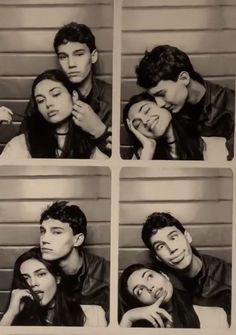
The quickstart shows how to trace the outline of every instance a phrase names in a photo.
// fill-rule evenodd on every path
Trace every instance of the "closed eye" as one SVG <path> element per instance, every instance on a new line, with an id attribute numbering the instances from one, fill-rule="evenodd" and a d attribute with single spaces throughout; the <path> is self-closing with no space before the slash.
<path id="1" fill-rule="evenodd" d="M 134 119 L 132 123 L 135 129 L 138 129 L 139 125 L 140 127 L 141 121 L 140 119 L 135 119 L 135 121 Z"/>

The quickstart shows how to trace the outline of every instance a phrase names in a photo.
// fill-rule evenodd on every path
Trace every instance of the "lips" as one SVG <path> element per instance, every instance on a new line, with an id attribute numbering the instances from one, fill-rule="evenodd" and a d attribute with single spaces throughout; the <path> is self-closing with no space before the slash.
<path id="1" fill-rule="evenodd" d="M 150 130 L 153 130 L 156 125 L 159 121 L 159 116 L 156 116 L 158 117 L 154 117 L 156 118 L 152 121 L 150 127 L 149 125 Z"/>
<path id="2" fill-rule="evenodd" d="M 76 76 L 80 74 L 80 72 L 79 71 L 75 71 L 73 72 L 69 72 L 68 75 L 70 78 L 72 76 Z"/>
<path id="3" fill-rule="evenodd" d="M 48 248 L 41 248 L 41 252 L 49 252 L 54 251 L 52 249 Z"/>
<path id="4" fill-rule="evenodd" d="M 170 260 L 172 264 L 177 264 L 179 263 L 184 259 L 185 255 L 185 251 L 182 252 L 176 256 L 174 257 Z"/>
<path id="5" fill-rule="evenodd" d="M 154 294 L 155 298 L 158 299 L 162 296 L 164 291 L 163 288 L 160 288 L 156 290 Z"/>
<path id="6" fill-rule="evenodd" d="M 40 301 L 43 299 L 43 291 L 34 291 L 34 292 L 38 297 Z"/>
<path id="7" fill-rule="evenodd" d="M 48 112 L 48 116 L 51 117 L 55 116 L 59 111 L 57 110 L 52 110 Z"/>

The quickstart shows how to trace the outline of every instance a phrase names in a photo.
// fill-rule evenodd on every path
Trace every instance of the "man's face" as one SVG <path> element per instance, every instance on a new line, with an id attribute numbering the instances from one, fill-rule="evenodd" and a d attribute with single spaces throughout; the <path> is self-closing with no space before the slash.
<path id="1" fill-rule="evenodd" d="M 69 224 L 53 219 L 49 219 L 41 223 L 40 228 L 40 247 L 43 259 L 51 261 L 61 259 L 69 254 L 76 245 L 76 235 L 73 235 L 73 232 Z"/>
<path id="2" fill-rule="evenodd" d="M 155 254 L 158 260 L 164 263 L 168 266 L 177 270 L 183 270 L 187 268 L 191 264 L 193 256 L 191 247 L 190 242 L 191 244 L 191 237 L 187 232 L 183 233 L 177 228 L 174 226 L 169 227 L 165 227 L 160 229 L 155 233 L 151 237 L 150 241 L 152 245 Z"/>
<path id="3" fill-rule="evenodd" d="M 176 113 L 180 111 L 184 105 L 187 100 L 188 96 L 188 90 L 184 81 L 180 79 L 176 80 L 178 81 L 166 80 L 162 80 L 155 86 L 149 89 L 148 92 L 155 98 L 156 102 L 159 107 L 164 108 L 168 110 L 172 113 Z"/>
<path id="4" fill-rule="evenodd" d="M 84 81 L 90 74 L 92 69 L 92 64 L 96 62 L 97 58 L 95 57 L 96 49 L 91 53 L 87 45 L 83 43 L 75 42 L 68 42 L 65 44 L 61 44 L 58 48 L 58 59 L 61 66 L 63 70 L 66 74 L 71 82 L 76 83 L 80 83 Z"/>

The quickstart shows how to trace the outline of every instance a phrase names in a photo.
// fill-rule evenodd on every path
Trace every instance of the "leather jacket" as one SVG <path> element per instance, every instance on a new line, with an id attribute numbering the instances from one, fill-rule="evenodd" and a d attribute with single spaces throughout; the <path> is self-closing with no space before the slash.
<path id="1" fill-rule="evenodd" d="M 184 118 L 194 119 L 195 124 L 196 123 L 200 136 L 211 137 L 224 137 L 226 140 L 226 147 L 228 151 L 227 159 L 232 161 L 234 154 L 234 133 L 235 111 L 235 94 L 234 90 L 228 88 L 222 87 L 219 85 L 202 79 L 201 84 L 205 86 L 206 92 L 202 100 L 198 104 L 194 105 L 188 103 L 184 106 L 182 111 L 180 112 Z"/>
<path id="2" fill-rule="evenodd" d="M 208 255 L 200 254 L 194 249 L 193 250 L 202 261 L 202 268 L 200 272 L 193 278 L 187 278 L 180 275 L 178 277 L 176 272 L 172 271 L 168 274 L 173 285 L 178 288 L 181 289 L 181 288 L 188 291 L 192 297 L 192 302 L 197 305 L 204 306 L 213 306 L 222 307 L 225 311 L 227 315 L 229 325 L 231 321 L 231 290 L 232 272 L 232 268 L 231 264 L 226 262 L 223 260 Z"/>
<path id="3" fill-rule="evenodd" d="M 105 311 L 108 315 L 109 309 L 109 294 L 110 272 L 110 266 L 109 262 L 99 256 L 88 253 L 87 251 L 83 249 L 80 252 L 83 258 L 83 263 L 81 268 L 78 273 L 74 276 L 63 275 L 62 280 L 62 289 L 69 295 L 76 299 L 78 299 L 81 305 L 100 305 Z"/>
<path id="4" fill-rule="evenodd" d="M 111 135 L 111 131 L 108 131 L 108 127 L 111 127 L 112 123 L 112 85 L 94 77 L 93 79 L 93 85 L 91 93 L 89 95 L 89 100 L 87 103 L 91 106 L 94 111 L 100 118 L 105 125 L 106 129 L 104 133 L 98 138 L 94 140 L 98 148 L 104 153 L 109 156 L 111 156 L 111 150 L 106 148 L 107 141 L 107 137 Z M 85 101 L 86 103 L 86 98 Z"/>

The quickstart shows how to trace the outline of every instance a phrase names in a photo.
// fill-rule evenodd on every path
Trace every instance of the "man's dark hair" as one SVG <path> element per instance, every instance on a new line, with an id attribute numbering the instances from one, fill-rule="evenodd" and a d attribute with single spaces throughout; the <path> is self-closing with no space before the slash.
<path id="1" fill-rule="evenodd" d="M 78 42 L 84 44 L 86 44 L 90 51 L 91 52 L 95 50 L 96 48 L 95 42 L 95 38 L 90 28 L 83 24 L 79 24 L 75 22 L 71 22 L 71 23 L 65 25 L 61 28 L 58 31 L 55 36 L 54 41 L 54 48 L 57 55 L 58 53 L 58 47 L 63 44 L 65 44 L 69 42 Z"/>
<path id="2" fill-rule="evenodd" d="M 175 226 L 178 229 L 183 233 L 185 232 L 185 228 L 183 226 L 178 220 L 168 213 L 159 212 L 155 212 L 148 216 L 148 217 L 143 226 L 142 231 L 142 239 L 145 245 L 151 250 L 153 250 L 153 248 L 151 242 L 150 243 L 151 236 L 155 234 L 160 229 L 167 227 Z"/>
<path id="3" fill-rule="evenodd" d="M 183 71 L 189 72 L 190 78 L 202 82 L 201 76 L 195 71 L 191 62 L 187 54 L 179 49 L 175 47 L 168 45 L 161 45 L 152 49 L 150 52 L 146 51 L 144 56 L 141 60 L 139 64 L 136 68 L 137 80 L 137 84 L 145 89 L 149 89 L 156 86 L 161 80 L 168 80 L 177 81 L 179 74 Z"/>
<path id="4" fill-rule="evenodd" d="M 54 219 L 64 223 L 68 223 L 70 226 L 72 230 L 74 235 L 81 233 L 83 233 L 85 238 L 86 238 L 87 230 L 87 220 L 85 215 L 79 207 L 80 206 L 74 205 L 68 205 L 68 201 L 58 201 L 56 202 L 55 202 L 50 206 L 41 214 L 40 223 L 41 224 L 43 223 L 42 222 L 50 219 Z"/>

